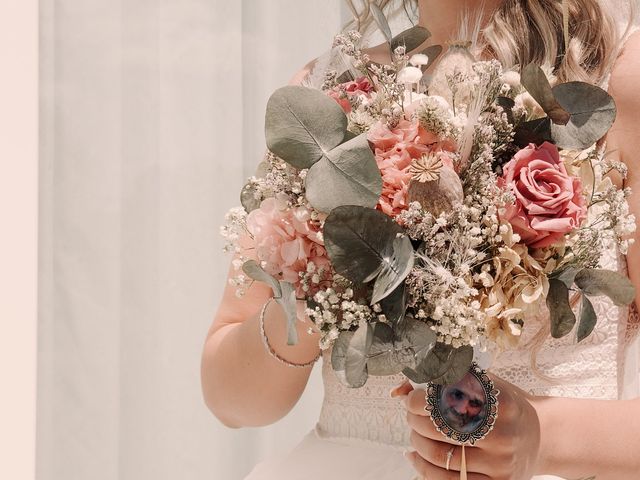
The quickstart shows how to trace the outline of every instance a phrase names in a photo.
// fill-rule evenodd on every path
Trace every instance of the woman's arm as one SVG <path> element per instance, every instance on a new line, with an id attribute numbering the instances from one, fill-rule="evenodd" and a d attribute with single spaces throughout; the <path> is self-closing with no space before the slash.
<path id="1" fill-rule="evenodd" d="M 270 355 L 263 346 L 259 325 L 259 315 L 263 305 L 272 295 L 271 288 L 259 282 L 254 282 L 242 298 L 235 297 L 236 289 L 227 282 L 223 297 L 205 342 L 201 362 L 201 381 L 205 402 L 210 410 L 221 422 L 230 427 L 259 426 L 272 423 L 286 415 L 299 399 L 307 383 L 312 367 L 296 368 L 285 366 Z M 319 334 L 317 330 L 311 335 L 306 332 L 314 325 L 298 310 L 301 321 L 297 322 L 299 342 L 296 346 L 287 346 L 286 322 L 281 306 L 271 301 L 265 312 L 265 332 L 273 349 L 282 357 L 294 363 L 307 363 L 319 354 Z M 313 61 L 292 78 L 291 84 L 300 83 L 312 66 Z"/>
<path id="2" fill-rule="evenodd" d="M 639 478 L 640 468 L 640 398 L 629 400 L 602 400 L 550 397 L 534 397 L 532 403 L 538 413 L 541 431 L 541 447 L 540 462 L 537 473 L 558 475 L 564 478 L 583 478 L 595 476 L 597 480 L 630 480 Z"/>
<path id="3" fill-rule="evenodd" d="M 616 62 L 610 81 L 610 92 L 616 101 L 617 109 L 617 117 L 615 123 L 607 136 L 607 150 L 616 152 L 628 168 L 628 175 L 624 185 L 631 188 L 632 194 L 629 199 L 630 212 L 635 215 L 638 226 L 634 236 L 635 242 L 629 249 L 627 260 L 630 279 L 636 287 L 636 305 L 640 308 L 640 95 L 638 95 L 638 85 L 640 81 L 640 32 L 636 32 L 627 41 L 623 52 Z"/>

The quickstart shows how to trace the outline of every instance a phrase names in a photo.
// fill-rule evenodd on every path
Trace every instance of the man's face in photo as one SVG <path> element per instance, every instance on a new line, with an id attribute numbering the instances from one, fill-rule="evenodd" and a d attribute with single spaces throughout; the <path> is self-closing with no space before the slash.
<path id="1" fill-rule="evenodd" d="M 485 408 L 486 400 L 485 393 L 481 385 L 475 377 L 471 374 L 467 374 L 461 381 L 453 385 L 448 386 L 444 388 L 441 395 L 440 404 L 441 411 L 443 416 L 449 425 L 456 430 L 465 433 L 469 433 L 476 429 L 483 419 L 485 414 Z"/>

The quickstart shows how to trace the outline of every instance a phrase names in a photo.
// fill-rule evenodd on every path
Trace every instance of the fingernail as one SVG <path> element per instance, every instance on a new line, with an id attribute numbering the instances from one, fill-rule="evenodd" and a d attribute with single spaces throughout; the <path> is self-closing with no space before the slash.
<path id="1" fill-rule="evenodd" d="M 412 461 L 413 455 L 415 452 L 415 450 L 408 449 L 403 452 L 403 456 L 407 459 Z"/>
<path id="2" fill-rule="evenodd" d="M 394 398 L 398 396 L 400 393 L 401 389 L 405 384 L 407 382 L 403 381 L 392 388 L 389 392 L 390 397 Z"/>

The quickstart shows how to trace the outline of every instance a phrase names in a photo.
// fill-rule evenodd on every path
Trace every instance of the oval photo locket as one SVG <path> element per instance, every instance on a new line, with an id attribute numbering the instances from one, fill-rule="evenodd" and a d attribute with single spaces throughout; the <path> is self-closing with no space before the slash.
<path id="1" fill-rule="evenodd" d="M 454 384 L 445 385 L 429 383 L 426 389 L 426 410 L 432 419 L 438 431 L 447 437 L 461 444 L 474 444 L 485 437 L 493 428 L 498 412 L 498 398 L 499 392 L 485 371 L 474 361 L 466 375 Z"/>

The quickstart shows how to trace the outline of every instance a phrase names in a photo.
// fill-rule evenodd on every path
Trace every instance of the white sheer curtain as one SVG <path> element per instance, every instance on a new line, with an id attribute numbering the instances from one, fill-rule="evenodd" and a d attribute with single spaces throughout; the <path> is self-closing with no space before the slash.
<path id="1" fill-rule="evenodd" d="M 267 96 L 305 63 L 325 50 L 346 16 L 340 0 L 41 0 L 41 111 L 38 437 L 37 480 L 84 480 L 241 479 L 260 458 L 289 449 L 314 424 L 322 398 L 318 372 L 314 372 L 307 392 L 293 413 L 273 427 L 251 430 L 227 430 L 206 410 L 200 393 L 199 366 L 202 344 L 221 295 L 228 262 L 218 232 L 225 210 L 238 203 L 238 191 L 261 157 L 264 146 L 262 119 Z"/>

